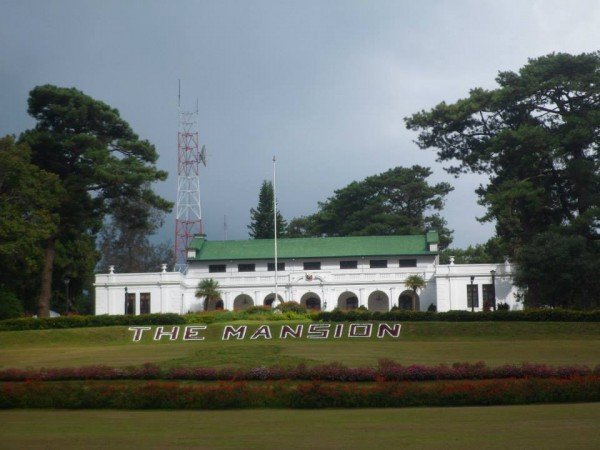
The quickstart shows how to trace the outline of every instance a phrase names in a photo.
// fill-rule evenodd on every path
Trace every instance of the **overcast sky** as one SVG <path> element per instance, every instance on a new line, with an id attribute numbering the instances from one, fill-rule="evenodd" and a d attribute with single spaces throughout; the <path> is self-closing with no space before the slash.
<path id="1" fill-rule="evenodd" d="M 493 224 L 480 224 L 474 218 L 483 214 L 473 190 L 485 179 L 470 175 L 456 179 L 445 173 L 434 152 L 419 150 L 413 142 L 415 134 L 405 129 L 403 118 L 415 112 L 464 97 L 472 87 L 493 88 L 498 70 L 517 70 L 531 58 L 554 52 L 587 53 L 600 49 L 600 1 L 482 1 L 312 1 L 306 0 L 284 1 L 116 1 L 0 0 L 0 134 L 18 134 L 34 124 L 25 111 L 28 93 L 34 86 L 48 83 L 78 89 L 113 106 L 140 136 L 155 144 L 160 155 L 159 166 L 170 173 L 169 180 L 155 188 L 170 201 L 176 200 L 177 156 L 177 79 L 182 83 L 182 107 L 192 109 L 198 98 L 200 142 L 206 145 L 210 157 L 201 179 L 203 217 L 209 240 L 223 239 L 223 221 L 226 214 L 229 239 L 246 239 L 250 208 L 256 206 L 260 184 L 272 175 L 272 155 L 277 155 L 278 205 L 286 219 L 315 212 L 317 203 L 348 183 L 395 167 L 417 164 L 433 167 L 433 181 L 448 181 L 455 187 L 442 213 L 455 233 L 454 245 L 461 247 L 486 241 L 493 234 Z M 173 241 L 175 218 L 170 215 L 158 238 Z"/>

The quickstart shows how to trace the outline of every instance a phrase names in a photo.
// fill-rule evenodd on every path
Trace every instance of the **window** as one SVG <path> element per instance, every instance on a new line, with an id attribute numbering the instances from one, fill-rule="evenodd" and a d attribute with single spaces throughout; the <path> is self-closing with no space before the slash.
<path id="1" fill-rule="evenodd" d="M 226 272 L 226 265 L 224 264 L 216 264 L 212 265 L 209 265 L 209 272 L 212 273 L 219 273 Z"/>
<path id="2" fill-rule="evenodd" d="M 475 308 L 479 307 L 478 290 L 478 285 L 474 284 L 472 285 L 467 285 L 467 307 L 470 308 Z"/>
<path id="3" fill-rule="evenodd" d="M 350 260 L 351 261 L 340 261 L 340 269 L 357 269 L 357 262 L 355 259 L 354 261 Z"/>
<path id="4" fill-rule="evenodd" d="M 277 265 L 277 270 L 280 271 L 285 271 L 285 263 L 283 262 L 278 262 Z M 270 271 L 274 271 L 275 269 L 275 263 L 268 263 L 267 266 L 267 270 Z"/>
<path id="5" fill-rule="evenodd" d="M 484 305 L 488 304 L 491 307 L 495 307 L 495 298 L 494 285 L 492 284 L 483 284 L 482 287 L 482 297 L 483 303 Z"/>
<path id="6" fill-rule="evenodd" d="M 126 294 L 125 307 L 125 314 L 128 315 L 135 315 L 135 306 L 136 294 L 134 293 L 128 293 Z"/>
<path id="7" fill-rule="evenodd" d="M 417 260 L 415 259 L 400 259 L 399 262 L 399 266 L 400 268 L 407 267 L 417 267 Z"/>
<path id="8" fill-rule="evenodd" d="M 238 264 L 238 272 L 254 272 L 255 270 L 255 264 L 245 263 L 241 264 Z"/>
<path id="9" fill-rule="evenodd" d="M 370 268 L 387 268 L 387 265 L 388 261 L 386 260 L 370 260 Z"/>
<path id="10" fill-rule="evenodd" d="M 306 270 L 321 270 L 321 262 L 319 261 L 315 261 L 311 262 L 304 262 L 303 265 L 303 269 Z"/>
<path id="11" fill-rule="evenodd" d="M 150 303 L 151 298 L 151 294 L 149 293 L 140 293 L 140 314 L 150 314 L 151 310 Z"/>

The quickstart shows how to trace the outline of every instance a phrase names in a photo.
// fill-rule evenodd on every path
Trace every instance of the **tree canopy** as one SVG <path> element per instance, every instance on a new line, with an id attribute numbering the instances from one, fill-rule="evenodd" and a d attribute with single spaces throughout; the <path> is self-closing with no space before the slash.
<path id="1" fill-rule="evenodd" d="M 167 173 L 156 169 L 157 153 L 153 145 L 137 136 L 115 109 L 86 95 L 77 89 L 45 85 L 34 88 L 30 93 L 27 112 L 38 121 L 35 128 L 22 133 L 19 141 L 31 147 L 31 162 L 41 169 L 58 177 L 62 192 L 51 211 L 59 219 L 55 230 L 45 239 L 41 286 L 38 304 L 39 316 L 48 316 L 53 283 L 64 276 L 53 272 L 57 261 L 57 244 L 64 248 L 81 249 L 92 261 L 97 257 L 93 253 L 94 241 L 104 218 L 122 199 L 142 200 L 153 207 L 163 211 L 171 210 L 171 204 L 154 193 L 150 187 L 152 182 L 166 179 Z M 70 267 L 79 279 L 82 274 L 76 274 L 77 260 L 71 260 Z M 90 277 L 93 263 L 86 272 Z"/>
<path id="2" fill-rule="evenodd" d="M 500 87 L 490 90 L 476 88 L 471 90 L 469 96 L 452 104 L 441 103 L 431 110 L 417 113 L 406 119 L 407 128 L 419 131 L 417 143 L 422 149 L 435 148 L 440 160 L 454 163 L 447 169 L 452 173 L 472 172 L 489 174 L 489 182 L 477 190 L 481 202 L 488 210 L 482 220 L 495 221 L 497 235 L 503 246 L 503 251 L 517 262 L 519 273 L 517 280 L 526 290 L 530 304 L 561 304 L 561 298 L 570 298 L 566 290 L 575 291 L 575 282 L 563 284 L 565 290 L 551 294 L 540 291 L 542 285 L 554 283 L 550 276 L 535 270 L 530 257 L 540 249 L 540 238 L 551 239 L 559 244 L 562 239 L 577 236 L 583 239 L 571 248 L 579 248 L 579 253 L 566 252 L 564 256 L 590 260 L 599 253 L 600 227 L 600 174 L 599 170 L 600 118 L 600 53 L 574 55 L 555 53 L 532 60 L 517 72 L 500 72 L 496 80 Z M 591 281 L 595 276 L 588 265 L 587 271 L 571 278 L 588 287 L 577 286 L 582 296 L 595 299 L 596 304 L 600 304 L 600 295 Z M 568 270 L 559 254 L 548 252 L 556 266 Z"/>
<path id="3" fill-rule="evenodd" d="M 31 163 L 31 152 L 29 146 L 23 143 L 15 144 L 13 136 L 6 136 L 0 140 L 0 268 L 0 290 L 11 292 L 19 298 L 29 299 L 34 297 L 36 291 L 32 289 L 31 278 L 38 275 L 41 268 L 40 262 L 43 256 L 42 243 L 57 231 L 59 218 L 55 211 L 59 203 L 59 198 L 65 194 L 57 176 L 43 170 Z M 32 311 L 36 306 L 32 304 L 25 304 L 26 309 Z"/>
<path id="4" fill-rule="evenodd" d="M 433 174 L 429 168 L 416 165 L 409 168 L 397 167 L 377 175 L 370 176 L 360 181 L 354 181 L 345 187 L 335 191 L 333 196 L 320 204 L 316 214 L 294 219 L 289 223 L 289 236 L 346 236 L 419 234 L 435 228 L 439 233 L 441 248 L 446 247 L 452 240 L 452 231 L 447 229 L 445 220 L 436 212 L 443 208 L 445 196 L 454 189 L 447 183 L 428 184 L 427 178 Z"/>
<path id="5" fill-rule="evenodd" d="M 142 199 L 136 199 L 132 200 L 125 198 L 118 202 L 114 202 L 110 215 L 99 234 L 98 245 L 101 258 L 97 266 L 97 270 L 107 272 L 110 265 L 114 265 L 119 272 L 157 272 L 163 263 L 169 264 L 174 260 L 172 247 L 169 243 L 153 244 L 149 238 L 164 224 L 164 212 L 152 206 Z"/>
<path id="6" fill-rule="evenodd" d="M 274 236 L 274 194 L 273 185 L 271 181 L 264 180 L 261 186 L 257 208 L 250 209 L 251 218 L 251 222 L 248 226 L 250 237 L 254 239 L 272 239 Z M 277 226 L 278 236 L 285 236 L 287 225 L 279 210 L 277 212 Z"/>

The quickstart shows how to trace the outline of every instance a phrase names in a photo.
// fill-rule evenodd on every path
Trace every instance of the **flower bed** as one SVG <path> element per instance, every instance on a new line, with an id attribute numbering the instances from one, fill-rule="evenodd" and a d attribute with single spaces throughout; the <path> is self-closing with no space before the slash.
<path id="1" fill-rule="evenodd" d="M 430 382 L 380 382 L 368 384 L 329 382 L 299 382 L 273 381 L 261 383 L 231 382 L 220 382 L 212 385 L 154 381 L 139 383 L 104 381 L 20 382 L 5 382 L 0 384 L 0 408 L 45 408 L 180 409 L 288 408 L 340 408 L 492 405 L 564 402 L 600 401 L 600 375 L 587 375 L 565 379 L 549 378 L 536 378 L 493 380 L 434 381 Z"/>
<path id="2" fill-rule="evenodd" d="M 600 376 L 600 365 L 592 369 L 586 366 L 562 366 L 556 367 L 540 364 L 507 365 L 490 367 L 481 362 L 473 364 L 469 363 L 456 363 L 452 365 L 425 366 L 419 365 L 405 366 L 383 358 L 376 367 L 347 367 L 338 363 L 316 366 L 299 365 L 291 368 L 275 367 L 260 367 L 248 369 L 224 368 L 219 369 L 202 367 L 179 367 L 163 369 L 151 364 L 130 368 L 118 368 L 103 366 L 92 366 L 77 368 L 54 368 L 35 370 L 8 369 L 0 371 L 0 381 L 47 381 L 70 380 L 124 380 L 128 379 L 157 380 L 237 381 L 261 380 L 266 381 L 284 380 L 341 381 L 357 382 L 390 381 L 464 380 L 502 379 L 511 378 L 554 378 L 567 379 L 580 376 L 596 375 Z"/>

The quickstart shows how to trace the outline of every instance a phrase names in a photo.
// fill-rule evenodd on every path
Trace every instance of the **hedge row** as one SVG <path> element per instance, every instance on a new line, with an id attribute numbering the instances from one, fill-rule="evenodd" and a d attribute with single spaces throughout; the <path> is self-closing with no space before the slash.
<path id="1" fill-rule="evenodd" d="M 113 315 L 81 316 L 77 315 L 56 317 L 52 318 L 23 318 L 11 319 L 0 321 L 0 331 L 29 330 L 74 328 L 116 326 L 139 325 L 177 325 L 186 323 L 185 317 L 181 315 L 170 313 L 165 314 L 129 315 Z"/>
<path id="2" fill-rule="evenodd" d="M 370 384 L 306 382 L 295 383 L 281 382 L 248 383 L 242 382 L 221 382 L 217 384 L 198 384 L 163 382 L 55 382 L 1 383 L 0 388 L 0 408 L 58 408 L 81 409 L 85 408 L 138 409 L 222 409 L 245 408 L 345 408 L 492 405 L 569 402 L 587 402 L 600 401 L 600 377 L 594 375 L 567 379 L 519 379 L 464 381 L 438 381 L 423 383 L 382 382 Z"/>
<path id="3" fill-rule="evenodd" d="M 52 318 L 20 318 L 0 321 L 0 331 L 65 328 L 96 327 L 122 325 L 177 325 L 181 324 L 227 322 L 238 320 L 276 321 L 291 320 L 309 320 L 327 322 L 382 321 L 401 321 L 405 322 L 422 321 L 440 321 L 463 322 L 488 321 L 583 322 L 600 322 L 600 310 L 527 309 L 519 311 L 472 312 L 468 311 L 428 312 L 397 310 L 386 312 L 374 312 L 363 310 L 342 311 L 338 310 L 305 314 L 293 312 L 274 313 L 270 312 L 247 312 L 243 311 L 235 312 L 230 311 L 199 313 L 184 315 L 169 313 L 164 314 L 132 315 L 68 316 Z"/>
<path id="4" fill-rule="evenodd" d="M 501 310 L 486 312 L 456 311 L 440 312 L 428 312 L 401 310 L 396 310 L 385 312 L 374 312 L 362 310 L 343 311 L 337 310 L 326 312 L 320 312 L 312 315 L 312 319 L 328 322 L 375 321 L 439 321 L 462 322 L 497 321 L 524 321 L 547 322 L 554 321 L 577 322 L 600 322 L 600 310 L 529 309 L 525 310 L 511 311 Z"/>
<path id="5" fill-rule="evenodd" d="M 600 365 L 593 369 L 585 366 L 567 366 L 555 367 L 539 364 L 506 365 L 495 367 L 490 367 L 481 362 L 473 364 L 469 363 L 456 363 L 452 365 L 425 366 L 419 365 L 405 366 L 383 358 L 376 367 L 360 367 L 350 368 L 338 363 L 308 367 L 302 364 L 292 368 L 272 367 L 260 367 L 248 369 L 232 368 L 176 367 L 163 369 L 151 364 L 133 368 L 118 368 L 103 366 L 92 366 L 77 368 L 52 368 L 36 370 L 32 369 L 8 369 L 0 371 L 0 381 L 53 381 L 76 380 L 184 380 L 207 381 L 246 381 L 257 380 L 268 381 L 283 380 L 306 381 L 334 381 L 359 382 L 392 381 L 461 380 L 520 378 L 569 378 L 592 375 L 600 376 Z"/>

